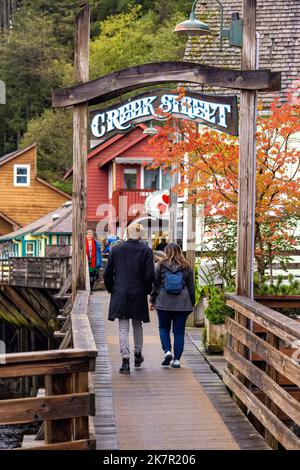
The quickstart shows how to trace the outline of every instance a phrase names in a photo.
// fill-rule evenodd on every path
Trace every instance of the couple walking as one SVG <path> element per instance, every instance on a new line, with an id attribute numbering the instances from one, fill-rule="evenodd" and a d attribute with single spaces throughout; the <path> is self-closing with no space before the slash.
<path id="1" fill-rule="evenodd" d="M 158 315 L 160 339 L 164 354 L 162 365 L 180 368 L 180 359 L 183 352 L 184 344 L 185 325 L 188 315 L 192 312 L 195 301 L 194 282 L 194 274 L 184 257 L 180 248 L 177 244 L 171 243 L 165 247 L 165 258 L 155 266 L 152 251 L 143 240 L 144 230 L 142 224 L 134 224 L 128 227 L 128 240 L 116 246 L 111 250 L 104 276 L 105 285 L 111 296 L 109 311 L 109 320 L 118 319 L 119 327 L 120 350 L 122 358 L 120 373 L 130 373 L 130 352 L 129 341 L 130 319 L 132 323 L 134 342 L 134 366 L 139 368 L 144 361 L 143 352 L 143 323 L 150 323 L 149 309 L 147 296 L 150 295 L 150 310 L 156 310 Z M 170 332 L 172 327 L 174 337 L 174 346 L 172 351 Z"/>

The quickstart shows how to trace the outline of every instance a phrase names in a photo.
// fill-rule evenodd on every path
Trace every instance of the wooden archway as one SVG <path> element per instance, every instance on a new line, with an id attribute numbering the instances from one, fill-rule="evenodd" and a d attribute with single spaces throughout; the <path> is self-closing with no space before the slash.
<path id="1" fill-rule="evenodd" d="M 112 73 L 98 79 L 77 85 L 69 88 L 54 90 L 52 96 L 52 105 L 57 108 L 66 107 L 88 102 L 89 106 L 101 103 L 117 97 L 125 93 L 145 87 L 159 84 L 172 83 L 176 82 L 215 86 L 226 88 L 242 90 L 277 91 L 280 90 L 281 77 L 279 72 L 272 72 L 269 70 L 237 70 L 225 69 L 192 63 L 174 61 L 176 62 L 163 62 L 151 63 L 129 68 Z"/>
<path id="2" fill-rule="evenodd" d="M 73 107 L 74 122 L 73 167 L 73 296 L 79 289 L 85 289 L 85 230 L 86 208 L 86 164 L 88 149 L 88 106 L 109 100 L 127 92 L 147 86 L 173 82 L 203 84 L 240 90 L 240 132 L 238 230 L 237 269 L 236 292 L 242 296 L 253 298 L 253 273 L 255 194 L 257 91 L 279 91 L 281 87 L 281 73 L 256 69 L 256 0 L 243 0 L 243 13 L 244 20 L 242 58 L 242 70 L 231 70 L 185 62 L 166 62 L 146 64 L 112 73 L 90 82 L 88 77 L 89 65 L 90 7 L 86 5 L 76 18 L 75 50 L 75 65 L 76 85 L 72 87 L 53 91 L 53 108 Z"/>

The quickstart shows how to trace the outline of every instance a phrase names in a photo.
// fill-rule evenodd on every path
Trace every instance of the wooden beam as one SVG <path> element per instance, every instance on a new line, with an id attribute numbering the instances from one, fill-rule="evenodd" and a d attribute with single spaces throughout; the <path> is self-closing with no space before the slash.
<path id="1" fill-rule="evenodd" d="M 263 403 L 240 382 L 227 370 L 225 369 L 223 378 L 224 382 L 230 389 L 244 404 L 264 426 L 287 450 L 300 450 L 300 439 L 289 429 L 275 416 L 272 413 Z"/>
<path id="2" fill-rule="evenodd" d="M 73 207 L 72 230 L 73 235 L 72 242 L 72 292 L 74 301 L 77 290 L 81 289 L 85 289 L 86 258 L 85 249 L 86 225 L 86 198 L 87 176 L 88 136 L 88 105 L 86 101 L 77 104 L 74 108 L 73 115 Z M 76 17 L 75 42 L 75 80 L 78 85 L 88 81 L 89 77 L 89 50 L 90 28 L 90 6 L 86 5 Z"/>
<path id="3" fill-rule="evenodd" d="M 4 292 L 7 297 L 9 297 L 14 304 L 26 318 L 42 332 L 49 337 L 51 335 L 53 330 L 48 326 L 48 322 L 40 317 L 36 311 L 17 293 L 13 287 L 5 286 L 4 288 Z"/>
<path id="4" fill-rule="evenodd" d="M 56 375 L 62 375 L 70 373 L 77 373 L 89 371 L 93 369 L 89 359 L 69 359 L 63 360 L 59 360 L 45 361 L 44 362 L 40 361 L 27 363 L 5 364 L 0 364 L 0 372 L 1 378 L 28 377 L 33 376 Z"/>
<path id="5" fill-rule="evenodd" d="M 226 293 L 226 299 L 228 299 L 228 305 L 250 319 L 264 326 L 272 332 L 286 341 L 293 342 L 297 339 L 300 339 L 300 325 L 297 321 L 282 314 L 246 297 L 234 295 L 235 294 Z M 284 333 L 279 334 L 281 330 Z M 284 337 L 281 335 L 285 333 Z"/>
<path id="6" fill-rule="evenodd" d="M 40 451 L 63 450 L 91 450 L 94 444 L 91 440 L 78 440 L 74 441 L 64 442 L 53 444 L 38 445 L 34 447 L 12 449 L 18 451 L 20 450 L 25 451 L 30 450 L 28 451 L 33 451 L 37 450 Z"/>
<path id="7" fill-rule="evenodd" d="M 52 420 L 81 417 L 87 417 L 90 413 L 90 404 L 91 398 L 89 393 L 76 393 L 72 394 L 35 398 L 27 398 L 8 400 L 0 400 L 0 424 L 2 425 L 28 423 L 46 420 Z"/>
<path id="8" fill-rule="evenodd" d="M 215 86 L 233 89 L 243 90 L 278 91 L 281 89 L 281 74 L 278 72 L 272 72 L 269 70 L 233 70 L 186 62 L 178 62 L 161 62 L 141 65 L 114 72 L 95 80 L 83 84 L 68 88 L 54 90 L 52 96 L 52 106 L 57 108 L 68 107 L 88 102 L 91 105 L 102 103 L 128 92 L 149 86 L 166 83 L 176 83 L 181 82 Z"/>
<path id="9" fill-rule="evenodd" d="M 227 316 L 225 320 L 227 332 L 252 351 L 259 355 L 262 359 L 294 384 L 300 387 L 300 365 L 284 354 L 276 349 L 265 341 Z"/>
<path id="10" fill-rule="evenodd" d="M 224 355 L 225 359 L 243 374 L 249 381 L 260 389 L 265 394 L 291 419 L 300 427 L 300 402 L 298 401 L 289 393 L 272 380 L 267 374 L 237 353 L 229 346 L 227 346 L 224 351 Z"/>

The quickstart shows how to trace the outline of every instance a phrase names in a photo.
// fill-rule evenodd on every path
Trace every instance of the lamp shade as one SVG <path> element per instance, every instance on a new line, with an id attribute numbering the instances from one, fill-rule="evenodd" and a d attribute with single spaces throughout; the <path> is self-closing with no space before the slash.
<path id="1" fill-rule="evenodd" d="M 180 35 L 193 36 L 203 36 L 211 33 L 208 25 L 205 23 L 200 21 L 195 18 L 195 14 L 192 12 L 189 19 L 176 25 L 174 31 L 175 32 Z"/>
<path id="2" fill-rule="evenodd" d="M 154 126 L 153 128 L 152 122 L 150 126 L 151 127 L 146 128 L 143 132 L 144 135 L 148 135 L 151 136 L 157 135 L 158 132 L 156 128 Z"/>

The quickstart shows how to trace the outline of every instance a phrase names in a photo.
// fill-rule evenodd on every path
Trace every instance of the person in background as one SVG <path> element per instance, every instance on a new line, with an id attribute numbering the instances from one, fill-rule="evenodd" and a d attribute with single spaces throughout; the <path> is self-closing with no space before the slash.
<path id="1" fill-rule="evenodd" d="M 100 269 L 102 265 L 102 261 L 101 248 L 99 242 L 94 239 L 94 234 L 92 230 L 88 230 L 86 240 L 86 254 L 88 259 L 88 263 L 90 280 L 90 287 L 91 295 L 93 292 L 94 285 Z"/>
<path id="2" fill-rule="evenodd" d="M 112 321 L 118 318 L 119 324 L 119 331 L 120 351 L 122 359 L 122 364 L 119 372 L 123 374 L 130 374 L 130 352 L 129 341 L 130 319 L 133 327 L 134 345 L 134 366 L 139 368 L 144 361 L 142 352 L 143 346 L 143 323 L 150 323 L 147 295 L 151 293 L 155 270 L 152 250 L 142 241 L 144 232 L 144 227 L 140 224 L 132 224 L 127 228 L 128 236 L 128 240 L 112 247 L 104 274 L 104 279 L 105 287 L 111 295 L 108 319 Z"/>
<path id="3" fill-rule="evenodd" d="M 107 239 L 106 239 L 103 251 L 103 254 L 109 254 L 112 246 L 119 241 L 119 237 L 115 235 L 108 235 Z"/>
<path id="4" fill-rule="evenodd" d="M 159 244 L 157 245 L 156 250 L 157 251 L 164 251 L 166 246 L 167 246 L 167 243 L 166 238 L 162 238 Z"/>
<path id="5" fill-rule="evenodd" d="M 180 368 L 180 359 L 182 355 L 184 347 L 185 326 L 188 315 L 192 312 L 195 301 L 194 274 L 188 263 L 184 257 L 181 248 L 176 243 L 169 243 L 165 249 L 165 258 L 156 265 L 154 285 L 151 297 L 151 310 L 157 309 L 159 324 L 159 330 L 162 348 L 165 354 L 162 363 L 163 367 L 171 365 L 174 368 Z M 174 347 L 172 351 L 170 332 L 172 326 L 174 337 Z"/>

